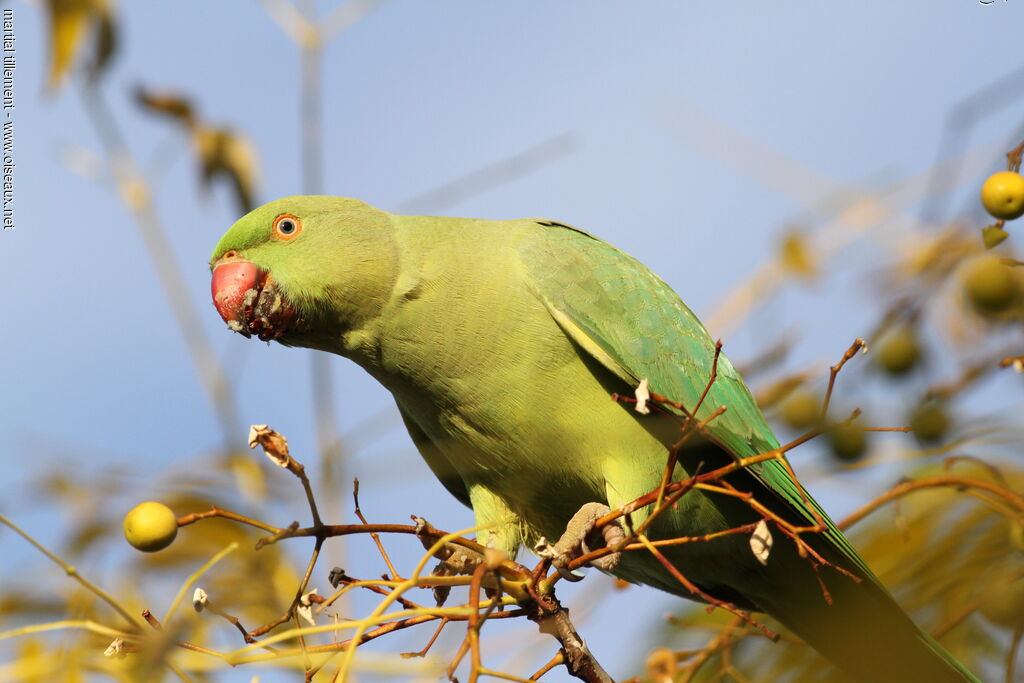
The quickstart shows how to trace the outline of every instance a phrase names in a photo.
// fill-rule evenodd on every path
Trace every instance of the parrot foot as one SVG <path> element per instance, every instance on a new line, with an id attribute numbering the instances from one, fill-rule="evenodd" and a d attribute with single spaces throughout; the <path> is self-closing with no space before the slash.
<path id="1" fill-rule="evenodd" d="M 594 529 L 596 521 L 611 511 L 609 507 L 601 503 L 592 502 L 584 505 L 569 521 L 565 532 L 557 542 L 553 545 L 542 537 L 533 550 L 539 557 L 551 559 L 553 565 L 564 578 L 571 581 L 579 581 L 582 577 L 574 574 L 567 568 L 568 562 L 591 551 L 586 542 L 586 538 Z M 601 528 L 607 547 L 614 547 L 624 539 L 625 535 L 620 525 L 614 522 Z M 615 552 L 606 556 L 593 560 L 588 564 L 604 571 L 611 571 L 620 563 L 622 552 Z"/>
<path id="2" fill-rule="evenodd" d="M 485 561 L 484 555 L 468 548 L 452 543 L 447 543 L 434 552 L 434 557 L 440 560 L 431 572 L 431 576 L 451 576 L 472 574 L 476 567 Z M 428 532 L 437 532 L 424 518 L 416 517 L 416 534 L 425 549 L 429 551 L 436 542 L 436 535 Z M 451 589 L 447 586 L 438 586 L 433 589 L 433 593 L 437 606 L 442 606 L 447 599 Z"/>

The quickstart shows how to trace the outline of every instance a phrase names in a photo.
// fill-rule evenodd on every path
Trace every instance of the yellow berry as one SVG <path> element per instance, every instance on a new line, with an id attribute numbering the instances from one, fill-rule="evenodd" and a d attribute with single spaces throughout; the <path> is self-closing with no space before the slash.
<path id="1" fill-rule="evenodd" d="M 124 518 L 124 532 L 126 540 L 136 549 L 146 552 L 153 552 L 164 549 L 174 541 L 178 529 L 177 520 L 172 510 L 168 507 L 160 503 L 149 501 L 140 504 L 133 508 Z"/>
<path id="2" fill-rule="evenodd" d="M 832 455 L 840 460 L 850 462 L 855 461 L 861 457 L 867 448 L 867 439 L 866 434 L 860 426 L 854 423 L 836 425 L 828 434 Z"/>
<path id="3" fill-rule="evenodd" d="M 984 183 L 981 190 L 981 201 L 986 210 L 994 217 L 1001 220 L 1012 220 L 1024 215 L 1024 177 L 1014 172 L 1005 171 L 993 174 Z"/>
<path id="4" fill-rule="evenodd" d="M 979 608 L 984 617 L 994 624 L 1009 629 L 1018 629 L 1024 627 L 1024 577 L 1016 576 L 1012 572 L 996 578 L 989 583 L 983 591 Z"/>
<path id="5" fill-rule="evenodd" d="M 1018 293 L 1017 284 L 1010 267 L 1001 262 L 997 257 L 984 256 L 975 259 L 966 266 L 963 279 L 964 290 L 968 300 L 975 308 L 984 313 L 996 313 L 1004 311 L 1014 303 Z"/>
<path id="6" fill-rule="evenodd" d="M 875 357 L 878 364 L 884 371 L 892 375 L 903 375 L 916 365 L 921 355 L 921 349 L 914 329 L 908 325 L 900 325 L 883 337 L 878 347 Z"/>
<path id="7" fill-rule="evenodd" d="M 921 404 L 910 415 L 909 424 L 916 438 L 921 442 L 927 444 L 941 441 L 949 429 L 950 419 L 945 409 L 939 402 L 930 401 Z"/>
<path id="8" fill-rule="evenodd" d="M 821 402 L 812 392 L 797 390 L 790 395 L 781 406 L 781 417 L 788 426 L 796 430 L 806 430 L 818 423 L 820 419 Z"/>

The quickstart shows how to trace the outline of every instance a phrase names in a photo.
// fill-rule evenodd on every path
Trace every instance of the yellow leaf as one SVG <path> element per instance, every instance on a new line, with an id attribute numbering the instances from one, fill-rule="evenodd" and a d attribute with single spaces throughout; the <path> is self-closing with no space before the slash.
<path id="1" fill-rule="evenodd" d="M 811 279 L 818 275 L 818 265 L 809 247 L 805 236 L 792 229 L 784 235 L 779 248 L 780 252 L 779 256 L 781 263 L 786 270 L 800 278 Z"/>
<path id="2" fill-rule="evenodd" d="M 72 64 L 88 22 L 90 13 L 90 3 L 86 0 L 48 0 L 47 4 L 50 18 L 50 57 L 51 63 L 48 84 L 51 89 L 58 87 Z"/>
<path id="3" fill-rule="evenodd" d="M 141 107 L 155 113 L 166 115 L 181 122 L 187 127 L 192 127 L 195 118 L 194 109 L 189 99 L 180 93 L 143 87 L 138 87 L 135 91 L 135 100 Z"/>
<path id="4" fill-rule="evenodd" d="M 14 678 L 25 683 L 42 683 L 52 676 L 56 667 L 52 653 L 48 653 L 44 641 L 37 638 L 25 638 L 17 649 L 17 658 L 14 663 Z"/>
<path id="5" fill-rule="evenodd" d="M 203 185 L 208 187 L 217 176 L 222 177 L 231 183 L 239 210 L 245 214 L 254 208 L 254 196 L 257 177 L 258 162 L 254 148 L 245 138 L 227 128 L 211 127 L 197 127 L 194 133 L 194 144 L 201 167 L 201 178 Z"/>
<path id="6" fill-rule="evenodd" d="M 115 27 L 107 0 L 47 0 L 50 28 L 50 67 L 47 86 L 53 90 L 58 88 L 72 67 L 81 49 L 83 39 L 89 29 L 97 31 L 96 49 L 90 69 L 91 76 L 95 78 L 102 72 L 116 48 Z"/>

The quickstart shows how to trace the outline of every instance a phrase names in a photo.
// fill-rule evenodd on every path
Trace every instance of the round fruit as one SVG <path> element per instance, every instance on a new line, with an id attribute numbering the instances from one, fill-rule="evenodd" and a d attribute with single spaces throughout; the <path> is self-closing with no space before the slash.
<path id="1" fill-rule="evenodd" d="M 160 503 L 150 501 L 141 503 L 131 510 L 124 518 L 124 532 L 126 540 L 136 549 L 146 552 L 153 552 L 164 549 L 174 541 L 178 529 L 177 520 L 172 510 L 166 506 Z"/>
<path id="2" fill-rule="evenodd" d="M 781 407 L 781 417 L 788 426 L 796 430 L 805 430 L 811 428 L 819 422 L 821 417 L 821 401 L 809 391 L 797 390 L 788 397 Z"/>
<path id="3" fill-rule="evenodd" d="M 909 425 L 918 441 L 925 444 L 931 444 L 941 441 L 950 428 L 950 418 L 944 407 L 939 402 L 929 401 L 921 404 L 914 409 L 909 418 Z"/>
<path id="4" fill-rule="evenodd" d="M 983 593 L 979 607 L 980 611 L 984 617 L 994 624 L 1009 629 L 1016 629 L 1024 627 L 1024 577 L 1010 573 L 999 577 L 988 584 Z"/>
<path id="5" fill-rule="evenodd" d="M 836 425 L 828 434 L 830 446 L 833 456 L 842 461 L 851 462 L 860 458 L 867 449 L 867 435 L 859 425 L 852 423 Z"/>
<path id="6" fill-rule="evenodd" d="M 968 299 L 975 308 L 984 313 L 997 313 L 1005 310 L 1012 305 L 1017 295 L 1017 284 L 1010 268 L 995 257 L 984 256 L 971 261 L 965 268 L 963 281 L 965 293 Z"/>
<path id="7" fill-rule="evenodd" d="M 921 350 L 914 328 L 908 325 L 899 325 L 883 337 L 879 346 L 875 357 L 878 364 L 884 371 L 892 375 L 903 375 L 917 364 L 921 356 Z"/>
<path id="8" fill-rule="evenodd" d="M 994 217 L 1001 220 L 1013 220 L 1024 214 L 1024 177 L 1014 172 L 1005 171 L 993 174 L 985 182 L 981 190 L 981 201 L 986 210 Z"/>

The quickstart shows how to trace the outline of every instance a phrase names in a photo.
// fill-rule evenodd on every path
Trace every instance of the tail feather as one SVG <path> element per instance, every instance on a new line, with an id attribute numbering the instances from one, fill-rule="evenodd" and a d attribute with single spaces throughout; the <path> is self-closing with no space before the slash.
<path id="1" fill-rule="evenodd" d="M 793 591 L 781 591 L 772 596 L 758 596 L 760 605 L 836 665 L 859 681 L 886 683 L 905 683 L 909 681 L 925 681 L 932 683 L 981 682 L 933 638 L 921 630 L 894 601 L 890 594 L 870 577 L 865 577 L 859 584 L 848 577 L 836 574 L 834 579 L 827 581 L 832 600 L 830 605 L 821 593 L 796 599 Z"/>

